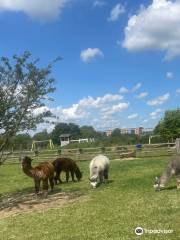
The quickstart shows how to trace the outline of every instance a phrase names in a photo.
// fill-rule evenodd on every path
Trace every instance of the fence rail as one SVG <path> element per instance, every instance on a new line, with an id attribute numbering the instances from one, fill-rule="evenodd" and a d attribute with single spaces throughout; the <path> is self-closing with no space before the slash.
<path id="1" fill-rule="evenodd" d="M 77 161 L 90 160 L 95 156 L 102 153 L 106 155 L 111 159 L 117 159 L 133 157 L 140 158 L 150 157 L 169 156 L 176 154 L 177 151 L 175 143 L 164 143 L 160 144 L 145 144 L 139 149 L 138 150 L 136 146 L 132 145 L 109 147 L 86 148 L 77 149 L 56 149 L 52 150 L 32 151 L 16 151 L 9 154 L 7 159 L 4 164 L 17 164 L 19 161 L 20 156 L 27 155 L 33 158 L 36 162 L 40 162 L 49 160 L 53 160 L 57 158 L 58 157 L 69 157 Z M 4 154 L 8 154 L 8 151 L 7 153 Z"/>

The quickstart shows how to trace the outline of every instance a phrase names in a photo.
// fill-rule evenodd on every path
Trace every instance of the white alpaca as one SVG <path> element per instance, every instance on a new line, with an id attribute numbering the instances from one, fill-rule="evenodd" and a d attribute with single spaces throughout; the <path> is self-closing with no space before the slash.
<path id="1" fill-rule="evenodd" d="M 96 187 L 98 183 L 98 178 L 100 183 L 101 183 L 105 180 L 108 180 L 108 174 L 110 162 L 108 158 L 106 156 L 102 155 L 97 155 L 99 156 L 94 157 L 90 163 L 89 167 L 90 169 L 90 183 L 93 188 L 97 188 Z"/>

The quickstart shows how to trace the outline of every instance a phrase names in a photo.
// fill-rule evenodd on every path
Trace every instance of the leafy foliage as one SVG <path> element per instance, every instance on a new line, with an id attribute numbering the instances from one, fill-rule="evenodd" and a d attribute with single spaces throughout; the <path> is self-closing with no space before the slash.
<path id="1" fill-rule="evenodd" d="M 100 136 L 100 132 L 99 134 L 92 126 L 85 126 L 87 125 L 80 127 L 80 133 L 82 134 L 80 134 L 82 138 L 90 138 L 99 137 Z"/>
<path id="2" fill-rule="evenodd" d="M 63 134 L 71 134 L 72 137 L 75 138 L 80 136 L 80 130 L 79 126 L 73 123 L 58 123 L 55 127 L 53 131 L 52 132 L 51 136 L 53 141 L 55 144 L 59 144 L 60 142 L 60 135 Z"/>
<path id="3" fill-rule="evenodd" d="M 50 139 L 50 134 L 46 131 L 48 130 L 44 130 L 41 132 L 37 133 L 33 136 L 33 140 L 40 141 L 42 141 Z"/>
<path id="4" fill-rule="evenodd" d="M 13 137 L 9 140 L 9 146 L 12 147 L 13 147 L 13 149 L 21 150 L 24 149 L 30 149 L 31 145 L 32 142 L 31 137 L 30 135 L 26 133 L 27 134 L 19 134 Z"/>
<path id="5" fill-rule="evenodd" d="M 0 120 L 1 138 L 3 141 L 0 146 L 0 151 L 2 151 L 7 144 L 10 138 L 18 133 L 18 132 L 31 129 L 36 129 L 37 124 L 41 123 L 47 120 L 48 117 L 53 116 L 47 108 L 41 108 L 45 105 L 44 102 L 52 99 L 48 95 L 54 92 L 54 79 L 50 77 L 52 66 L 57 59 L 46 67 L 38 67 L 39 59 L 31 60 L 31 55 L 29 52 L 25 52 L 20 56 L 14 55 L 11 61 L 8 57 L 1 57 L 0 62 Z"/>
<path id="6" fill-rule="evenodd" d="M 159 134 L 164 140 L 169 141 L 173 140 L 179 137 L 180 137 L 180 109 L 175 110 L 167 111 L 166 110 L 164 117 L 158 124 L 155 128 L 154 132 L 155 134 Z"/>

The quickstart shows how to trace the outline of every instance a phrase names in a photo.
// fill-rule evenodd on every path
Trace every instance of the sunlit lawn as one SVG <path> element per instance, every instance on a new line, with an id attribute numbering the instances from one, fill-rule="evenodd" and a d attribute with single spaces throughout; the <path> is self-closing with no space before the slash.
<path id="1" fill-rule="evenodd" d="M 84 176 L 82 181 L 78 183 L 70 183 L 56 186 L 57 191 L 73 192 L 82 194 L 82 201 L 80 197 L 79 200 L 58 209 L 51 209 L 41 212 L 23 213 L 17 216 L 5 218 L 0 220 L 0 239 L 7 240 L 11 239 L 24 240 L 28 239 L 37 240 L 54 240 L 58 239 L 67 240 L 71 239 L 76 240 L 104 240 L 109 239 L 113 240 L 134 239 L 180 239 L 180 192 L 174 188 L 176 184 L 175 177 L 171 180 L 166 189 L 160 192 L 154 192 L 153 185 L 154 177 L 160 174 L 167 164 L 168 158 L 149 158 L 144 159 L 125 161 L 112 161 L 110 171 L 110 180 L 107 185 L 103 185 L 96 189 L 91 189 L 88 182 L 89 173 L 88 166 L 89 162 L 84 162 L 78 163 L 84 172 Z M 33 180 L 24 175 L 19 165 L 5 165 L 0 167 L 0 186 L 1 200 L 6 195 L 12 194 L 18 192 L 33 192 Z M 134 229 L 138 226 L 148 229 L 173 229 L 173 234 L 145 234 L 141 237 L 135 236 Z"/>

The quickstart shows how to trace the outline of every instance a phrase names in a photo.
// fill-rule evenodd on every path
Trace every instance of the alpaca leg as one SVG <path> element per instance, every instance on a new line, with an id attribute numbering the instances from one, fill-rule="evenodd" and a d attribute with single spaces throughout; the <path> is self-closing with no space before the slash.
<path id="1" fill-rule="evenodd" d="M 70 181 L 69 180 L 69 171 L 66 171 L 66 182 Z"/>
<path id="2" fill-rule="evenodd" d="M 57 171 L 56 174 L 54 178 L 54 182 L 56 186 L 58 183 L 58 179 L 59 177 Z"/>
<path id="3" fill-rule="evenodd" d="M 47 197 L 48 193 L 48 179 L 44 179 L 46 180 L 43 180 L 43 193 L 44 197 Z"/>
<path id="4" fill-rule="evenodd" d="M 103 172 L 101 172 L 100 171 L 99 176 L 100 183 L 103 183 L 103 178 L 104 180 L 103 176 Z"/>
<path id="5" fill-rule="evenodd" d="M 58 176 L 59 183 L 62 183 L 62 181 L 60 177 L 61 173 L 61 170 L 58 175 Z"/>
<path id="6" fill-rule="evenodd" d="M 35 187 L 35 194 L 38 194 L 39 193 L 40 185 L 40 180 L 38 179 L 34 179 Z"/>
<path id="7" fill-rule="evenodd" d="M 51 187 L 51 191 L 53 191 L 54 185 L 53 177 L 49 178 L 50 185 Z"/>
<path id="8" fill-rule="evenodd" d="M 54 184 L 57 185 L 57 179 L 55 175 L 54 180 Z"/>
<path id="9" fill-rule="evenodd" d="M 74 171 L 72 169 L 71 173 L 72 181 L 75 182 L 74 175 Z"/>
<path id="10" fill-rule="evenodd" d="M 61 171 L 56 171 L 56 176 L 55 174 L 54 181 L 57 186 L 58 180 L 60 184 L 61 182 L 62 184 L 62 182 L 60 178 L 60 175 Z"/>
<path id="11" fill-rule="evenodd" d="M 104 172 L 104 178 L 107 183 L 108 177 L 108 170 L 107 168 Z"/>

